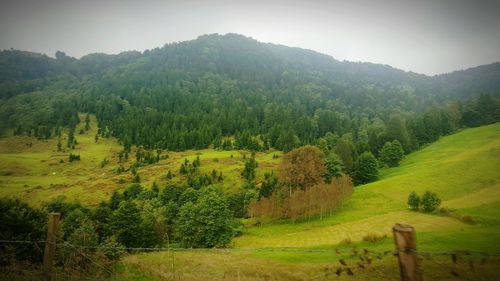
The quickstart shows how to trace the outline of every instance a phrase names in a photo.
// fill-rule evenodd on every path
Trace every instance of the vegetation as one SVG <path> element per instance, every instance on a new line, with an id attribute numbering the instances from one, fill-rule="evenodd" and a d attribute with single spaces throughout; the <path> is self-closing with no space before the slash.
<path id="1" fill-rule="evenodd" d="M 196 203 L 190 202 L 183 205 L 180 209 L 177 221 L 178 229 L 178 236 L 183 245 L 187 247 L 220 247 L 228 245 L 234 233 L 232 226 L 232 216 L 228 208 L 227 203 L 223 197 L 214 191 L 210 191 L 200 196 Z"/>
<path id="2" fill-rule="evenodd" d="M 398 140 L 407 153 L 454 131 L 463 125 L 474 126 L 499 121 L 497 96 L 499 85 L 482 78 L 500 72 L 497 64 L 471 70 L 432 78 L 378 65 L 341 62 L 317 53 L 262 43 L 236 34 L 202 36 L 195 40 L 169 45 L 142 53 L 127 52 L 116 55 L 93 54 L 77 59 L 59 54 L 56 59 L 20 51 L 7 50 L 0 53 L 0 68 L 4 70 L 0 80 L 0 120 L 7 120 L 0 125 L 0 134 L 28 135 L 46 139 L 55 135 L 62 126 L 71 130 L 66 146 L 72 149 L 75 145 L 74 132 L 86 132 L 95 128 L 86 121 L 87 115 L 81 116 L 85 124 L 79 131 L 74 128 L 80 121 L 78 111 L 97 115 L 95 140 L 115 136 L 126 149 L 132 146 L 173 151 L 212 147 L 225 150 L 234 148 L 261 151 L 273 148 L 287 152 L 302 145 L 319 143 L 323 139 L 340 156 L 349 174 L 357 155 L 369 149 L 375 156 L 387 141 Z M 464 86 L 470 92 L 454 94 L 456 76 L 469 76 Z M 334 143 L 328 134 L 338 135 L 339 143 Z M 476 99 L 479 92 L 491 93 L 494 97 L 486 95 Z M 218 53 L 231 54 L 221 58 Z"/>
<path id="3" fill-rule="evenodd" d="M 0 240 L 39 241 L 45 237 L 46 225 L 46 216 L 44 212 L 40 210 L 32 208 L 25 203 L 18 200 L 0 198 L 0 218 L 2 222 L 0 226 Z M 32 245 L 15 245 L 15 247 L 11 247 L 12 245 L 2 243 L 0 246 L 0 266 L 4 266 L 15 260 L 19 261 L 26 260 L 32 262 L 40 262 L 43 253 L 33 248 Z"/>
<path id="4" fill-rule="evenodd" d="M 426 191 L 422 196 L 421 203 L 423 212 L 432 212 L 436 210 L 439 206 L 441 204 L 441 200 L 436 193 L 430 192 L 431 191 Z"/>
<path id="5" fill-rule="evenodd" d="M 408 199 L 408 207 L 412 210 L 417 210 L 421 209 L 423 212 L 427 212 L 428 213 L 433 212 L 438 209 L 441 203 L 441 199 L 439 198 L 437 194 L 430 191 L 426 191 L 421 197 L 416 194 L 415 191 L 412 191 L 409 196 Z"/>
<path id="6" fill-rule="evenodd" d="M 404 151 L 402 146 L 398 140 L 395 140 L 391 142 L 386 142 L 380 152 L 380 161 L 390 167 L 394 167 L 398 166 L 400 161 L 402 160 L 404 155 Z"/>
<path id="7" fill-rule="evenodd" d="M 416 228 L 419 249 L 433 251 L 447 251 L 451 249 L 492 252 L 500 251 L 496 244 L 500 223 L 497 209 L 500 205 L 500 193 L 498 187 L 500 180 L 496 167 L 500 165 L 498 155 L 500 148 L 500 123 L 478 128 L 464 130 L 454 135 L 442 138 L 435 143 L 407 156 L 398 167 L 382 170 L 378 181 L 356 187 L 351 197 L 340 206 L 333 215 L 311 220 L 298 221 L 294 223 L 278 222 L 247 228 L 243 235 L 234 238 L 235 247 L 243 248 L 287 247 L 328 249 L 348 238 L 359 248 L 365 247 L 357 244 L 366 235 L 371 233 L 392 236 L 391 227 L 396 222 L 410 224 Z M 430 188 L 442 199 L 442 208 L 449 208 L 455 212 L 456 216 L 443 216 L 408 210 L 407 199 L 411 190 L 418 194 L 422 194 Z M 388 239 L 378 245 L 379 249 L 394 248 L 392 239 Z M 472 224 L 463 222 L 461 217 L 470 216 L 480 223 Z M 303 257 L 302 262 L 306 262 L 309 257 Z"/>
<path id="8" fill-rule="evenodd" d="M 368 183 L 374 181 L 378 178 L 378 164 L 376 158 L 369 152 L 364 152 L 356 161 L 354 168 L 353 180 L 356 185 Z"/>
<path id="9" fill-rule="evenodd" d="M 415 191 L 412 191 L 408 197 L 408 205 L 409 209 L 414 210 L 418 210 L 420 206 L 420 198 Z"/>
<path id="10" fill-rule="evenodd" d="M 311 146 L 303 146 L 305 147 L 298 148 L 284 155 L 280 167 L 280 180 L 282 184 L 288 187 L 290 196 L 293 190 L 305 190 L 322 182 L 323 180 L 322 176 L 325 170 L 323 153 L 318 148 Z"/>
<path id="11" fill-rule="evenodd" d="M 308 250 L 350 245 L 381 249 L 393 243 L 385 238 L 394 221 L 410 223 L 417 228 L 422 249 L 491 250 L 497 239 L 500 223 L 497 212 L 500 202 L 498 165 L 500 107 L 498 79 L 487 79 L 500 73 L 500 64 L 496 64 L 444 75 L 429 77 L 378 65 L 343 62 L 309 51 L 262 43 L 231 33 L 224 36 L 212 35 L 143 52 L 130 52 L 113 55 L 94 54 L 75 60 L 58 51 L 55 58 L 13 50 L 0 52 L 0 173 L 1 197 L 21 197 L 31 205 L 12 199 L 1 199 L 0 239 L 43 240 L 46 212 L 62 212 L 60 243 L 88 247 L 88 252 L 69 247 L 59 253 L 58 264 L 65 267 L 98 272 L 91 261 L 113 265 L 123 256 L 125 247 L 154 247 L 158 246 L 259 248 L 266 247 L 297 247 Z M 242 260 L 248 258 L 261 268 L 266 258 L 282 268 L 276 272 L 289 272 L 291 261 L 305 264 L 312 257 L 305 255 L 277 254 L 234 255 Z M 7 263 L 17 259 L 38 264 L 41 253 L 27 247 L 10 248 L 2 244 L 0 262 Z M 127 258 L 127 267 L 144 268 L 145 260 L 159 258 L 153 254 Z M 441 203 L 451 216 L 428 214 L 438 209 Z M 184 265 L 197 258 L 181 253 Z M 321 255 L 318 260 L 331 262 L 331 256 Z M 104 276 L 94 276 L 96 280 L 110 278 L 104 271 Z M 238 274 L 230 273 L 231 279 L 240 279 Z M 159 279 L 176 279 L 174 274 Z"/>

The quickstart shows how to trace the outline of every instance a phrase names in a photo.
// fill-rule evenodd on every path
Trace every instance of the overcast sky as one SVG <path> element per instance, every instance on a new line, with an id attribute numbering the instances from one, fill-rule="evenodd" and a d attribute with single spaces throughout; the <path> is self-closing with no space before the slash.
<path id="1" fill-rule="evenodd" d="M 294 0 L 242 1 L 187 1 L 73 0 L 0 0 L 0 49 L 12 48 L 40 52 L 54 57 L 55 50 L 60 50 L 71 56 L 79 57 L 92 52 L 117 53 L 128 50 L 144 50 L 162 46 L 166 43 L 193 39 L 203 34 L 214 33 L 239 33 L 263 41 L 310 49 L 330 55 L 339 60 L 362 61 L 387 64 L 402 69 L 432 75 L 489 63 L 500 60 L 500 0 L 386 0 L 382 1 L 372 0 L 321 0 L 298 1 Z"/>

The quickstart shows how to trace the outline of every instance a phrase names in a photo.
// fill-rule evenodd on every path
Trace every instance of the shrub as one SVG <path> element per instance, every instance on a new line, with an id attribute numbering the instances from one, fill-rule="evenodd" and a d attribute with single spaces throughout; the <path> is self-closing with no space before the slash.
<path id="1" fill-rule="evenodd" d="M 432 212 L 436 210 L 440 205 L 441 204 L 441 200 L 438 196 L 438 195 L 432 192 L 428 191 L 426 191 L 423 195 L 421 200 L 422 210 L 425 212 Z"/>
<path id="2" fill-rule="evenodd" d="M 461 220 L 465 223 L 471 224 L 475 224 L 477 223 L 477 219 L 472 216 L 468 215 L 465 215 L 461 217 Z"/>
<path id="3" fill-rule="evenodd" d="M 69 158 L 69 162 L 78 161 L 80 161 L 81 157 L 80 159 L 80 155 L 70 153 Z"/>
<path id="4" fill-rule="evenodd" d="M 31 207 L 18 199 L 12 199 L 0 198 L 0 240 L 32 240 L 36 241 L 41 240 L 45 237 L 46 223 L 46 214 L 42 211 Z M 31 244 L 18 244 L 14 245 L 4 244 L 0 244 L 0 268 L 16 261 L 21 261 L 36 262 L 40 261 L 43 255 L 43 251 Z"/>
<path id="5" fill-rule="evenodd" d="M 373 233 L 369 233 L 363 237 L 363 241 L 369 242 L 371 243 L 375 243 L 380 241 L 386 238 L 388 236 L 386 235 L 381 235 Z"/>
<path id="6" fill-rule="evenodd" d="M 209 192 L 201 197 L 194 203 L 189 201 L 180 208 L 177 223 L 177 233 L 183 245 L 187 247 L 221 247 L 226 246 L 234 235 L 232 217 L 232 215 L 228 207 L 227 200 L 215 192 Z"/>
<path id="7" fill-rule="evenodd" d="M 404 155 L 404 151 L 402 147 L 402 146 L 398 140 L 395 140 L 391 142 L 386 142 L 380 152 L 380 160 L 385 164 L 390 167 L 395 167 L 399 165 L 399 162 L 403 159 Z"/>
<path id="8" fill-rule="evenodd" d="M 413 191 L 409 194 L 408 201 L 408 205 L 409 209 L 413 210 L 417 210 L 419 209 L 420 201 L 420 197 L 415 193 L 417 192 Z"/>
<path id="9" fill-rule="evenodd" d="M 352 243 L 352 240 L 349 238 L 345 238 L 339 242 L 339 244 L 344 245 L 348 245 Z"/>

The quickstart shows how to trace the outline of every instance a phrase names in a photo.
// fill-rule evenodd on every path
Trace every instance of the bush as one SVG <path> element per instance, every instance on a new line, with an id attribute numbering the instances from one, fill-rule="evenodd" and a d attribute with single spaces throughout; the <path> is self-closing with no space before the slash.
<path id="1" fill-rule="evenodd" d="M 363 237 L 363 241 L 369 242 L 371 243 L 375 243 L 380 241 L 388 237 L 387 236 L 386 234 L 382 235 L 371 233 L 369 233 Z"/>
<path id="2" fill-rule="evenodd" d="M 354 184 L 357 185 L 368 183 L 377 180 L 378 176 L 378 164 L 376 159 L 371 152 L 364 152 L 356 161 L 354 167 L 354 171 L 353 176 Z"/>
<path id="3" fill-rule="evenodd" d="M 46 223 L 47 216 L 43 211 L 33 208 L 17 199 L 10 199 L 0 198 L 0 240 L 32 240 L 36 241 L 45 239 Z M 21 261 L 36 262 L 41 261 L 43 253 L 40 249 L 31 244 L 18 244 L 14 245 L 4 244 L 0 244 L 0 267 L 15 261 Z"/>
<path id="4" fill-rule="evenodd" d="M 232 217 L 225 198 L 215 192 L 209 192 L 202 196 L 194 203 L 189 201 L 180 208 L 177 223 L 177 234 L 183 245 L 187 247 L 221 247 L 226 246 L 234 235 Z"/>
<path id="5" fill-rule="evenodd" d="M 70 153 L 69 156 L 69 162 L 78 161 L 80 161 L 81 158 L 80 155 Z"/>
<path id="6" fill-rule="evenodd" d="M 398 140 L 395 140 L 391 142 L 386 142 L 380 152 L 380 160 L 385 164 L 390 167 L 395 167 L 399 165 L 399 162 L 403 159 L 404 155 L 404 151 L 402 147 L 402 146 Z"/>
<path id="7" fill-rule="evenodd" d="M 432 212 L 436 210 L 440 205 L 441 204 L 441 200 L 438 196 L 438 195 L 432 192 L 428 191 L 426 191 L 422 197 L 421 201 L 422 209 L 425 212 Z"/>
<path id="8" fill-rule="evenodd" d="M 417 192 L 413 191 L 409 194 L 408 201 L 408 205 L 409 209 L 413 210 L 417 210 L 419 209 L 420 201 L 420 197 L 415 193 Z"/>

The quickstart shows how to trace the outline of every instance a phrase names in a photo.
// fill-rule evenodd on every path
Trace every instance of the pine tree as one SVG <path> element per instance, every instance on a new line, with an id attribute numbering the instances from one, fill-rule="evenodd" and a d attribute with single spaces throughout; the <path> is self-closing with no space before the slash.
<path id="1" fill-rule="evenodd" d="M 88 131 L 90 128 L 90 118 L 88 112 L 85 118 L 85 131 Z"/>

